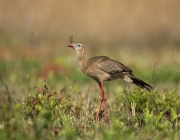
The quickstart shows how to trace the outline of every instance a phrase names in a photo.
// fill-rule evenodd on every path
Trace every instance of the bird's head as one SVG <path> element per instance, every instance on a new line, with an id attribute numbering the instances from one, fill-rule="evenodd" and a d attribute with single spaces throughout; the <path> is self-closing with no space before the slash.
<path id="1" fill-rule="evenodd" d="M 70 44 L 66 47 L 71 47 L 72 48 L 78 53 L 84 52 L 84 48 L 82 44 L 80 43 L 74 43 L 75 39 L 75 38 L 72 37 L 74 36 L 70 36 L 69 40 Z"/>
<path id="2" fill-rule="evenodd" d="M 74 43 L 70 44 L 66 47 L 71 47 L 72 48 L 76 51 L 82 51 L 83 49 L 83 45 L 80 43 Z"/>

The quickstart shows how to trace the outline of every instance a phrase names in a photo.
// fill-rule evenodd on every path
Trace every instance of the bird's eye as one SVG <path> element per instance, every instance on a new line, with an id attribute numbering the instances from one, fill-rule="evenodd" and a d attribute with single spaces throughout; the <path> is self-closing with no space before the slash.
<path id="1" fill-rule="evenodd" d="M 81 44 L 77 44 L 77 47 L 81 47 Z"/>

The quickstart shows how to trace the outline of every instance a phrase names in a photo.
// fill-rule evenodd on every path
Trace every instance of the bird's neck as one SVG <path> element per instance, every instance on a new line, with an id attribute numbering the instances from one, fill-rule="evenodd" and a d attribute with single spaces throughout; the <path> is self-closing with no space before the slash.
<path id="1" fill-rule="evenodd" d="M 86 61 L 86 57 L 84 52 L 78 52 L 77 55 L 77 59 L 79 67 L 82 71 L 84 71 L 86 67 L 87 63 Z"/>

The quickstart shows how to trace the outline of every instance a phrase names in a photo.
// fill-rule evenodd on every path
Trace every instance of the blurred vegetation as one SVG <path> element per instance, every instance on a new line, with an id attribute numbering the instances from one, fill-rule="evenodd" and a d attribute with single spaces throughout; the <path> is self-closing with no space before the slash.
<path id="1" fill-rule="evenodd" d="M 38 139 L 101 139 L 105 140 L 120 139 L 167 139 L 178 140 L 180 136 L 180 91 L 179 87 L 180 83 L 180 20 L 179 16 L 180 12 L 180 2 L 176 0 L 145 1 L 141 0 L 136 1 L 128 0 L 112 1 L 108 0 L 100 1 L 91 0 L 91 1 L 70 0 L 64 1 L 25 1 L 21 0 L 11 1 L 1 0 L 0 3 L 0 109 L 0 140 L 23 139 L 31 140 Z M 68 43 L 68 37 L 73 34 L 78 37 L 80 42 L 84 44 L 88 58 L 97 55 L 106 55 L 123 63 L 131 68 L 136 76 L 151 84 L 155 88 L 155 92 L 145 92 L 131 84 L 126 84 L 123 80 L 118 80 L 110 82 L 105 82 L 105 91 L 107 94 L 108 112 L 109 124 L 104 124 L 103 117 L 98 123 L 94 119 L 99 103 L 99 89 L 97 83 L 85 75 L 79 70 L 76 62 L 75 53 L 71 49 L 66 47 Z"/>
<path id="2" fill-rule="evenodd" d="M 157 0 L 145 1 L 141 0 L 135 1 L 130 0 L 126 1 L 122 0 L 118 1 L 114 1 L 106 0 L 102 2 L 93 0 L 89 1 L 84 1 L 76 0 L 74 1 L 68 0 L 64 2 L 58 1 L 22 1 L 24 0 L 11 1 L 1 0 L 0 9 L 0 42 L 1 46 L 5 45 L 19 47 L 21 46 L 26 47 L 30 44 L 37 47 L 42 46 L 51 47 L 56 45 L 63 46 L 66 44 L 67 37 L 73 34 L 78 36 L 82 41 L 93 48 L 100 47 L 119 47 L 123 45 L 143 46 L 158 47 L 156 46 L 163 47 L 173 44 L 176 46 L 180 44 L 179 38 L 180 34 L 180 25 L 179 12 L 180 14 L 179 6 L 180 2 L 177 0 L 163 0 L 155 1 Z"/>
<path id="3" fill-rule="evenodd" d="M 88 95 L 78 94 L 74 93 L 68 88 L 62 88 L 57 92 L 50 89 L 47 85 L 41 86 L 43 87 L 36 86 L 36 91 L 27 97 L 22 101 L 17 101 L 12 104 L 14 105 L 9 105 L 4 102 L 0 102 L 1 106 L 0 111 L 1 114 L 0 119 L 1 120 L 0 127 L 0 138 L 3 139 L 54 139 L 101 139 L 107 140 L 112 139 L 144 139 L 145 136 L 148 139 L 166 139 L 179 140 L 180 120 L 180 99 L 179 92 L 173 89 L 169 89 L 167 93 L 155 91 L 153 92 L 146 92 L 138 88 L 133 91 L 124 88 L 123 92 L 116 92 L 116 98 L 110 95 L 111 99 L 108 104 L 109 108 L 108 114 L 109 120 L 109 124 L 104 124 L 103 119 L 98 122 L 95 121 L 95 117 L 97 102 L 92 102 Z"/>

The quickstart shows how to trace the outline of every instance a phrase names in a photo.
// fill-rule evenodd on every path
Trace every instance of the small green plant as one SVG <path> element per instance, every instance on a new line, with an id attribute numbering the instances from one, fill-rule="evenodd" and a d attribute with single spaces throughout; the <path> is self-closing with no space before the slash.
<path id="1" fill-rule="evenodd" d="M 57 135 L 59 131 L 60 131 L 67 125 L 65 124 L 72 123 L 74 119 L 75 120 L 79 118 L 81 114 L 83 103 L 82 101 L 76 104 L 73 100 L 71 95 L 70 94 L 66 94 L 62 95 L 65 89 L 64 88 L 62 89 L 58 92 L 50 91 L 46 84 L 41 90 L 39 87 L 36 87 L 36 94 L 30 96 L 26 98 L 22 104 L 22 110 L 24 118 L 27 123 L 27 128 L 28 126 L 32 127 L 35 132 L 36 136 L 40 136 L 49 131 L 53 130 L 55 135 Z"/>
<path id="2" fill-rule="evenodd" d="M 125 89 L 122 93 L 118 93 L 117 98 L 111 101 L 109 99 L 110 104 L 108 106 L 108 113 L 109 123 L 104 125 L 103 119 L 97 122 L 95 120 L 95 108 L 89 106 L 88 109 L 86 104 L 89 99 L 78 97 L 77 93 L 68 92 L 68 89 L 63 88 L 57 92 L 51 89 L 46 85 L 41 88 L 37 86 L 35 92 L 28 96 L 22 101 L 17 101 L 10 105 L 1 102 L 0 111 L 0 138 L 2 139 L 15 139 L 14 138 L 31 140 L 38 139 L 88 139 L 102 139 L 106 140 L 117 139 L 132 139 L 136 140 L 145 138 L 150 139 L 162 139 L 166 138 L 171 139 L 177 139 L 180 135 L 180 114 L 179 110 L 180 102 L 180 95 L 174 90 L 170 90 L 167 92 L 160 92 L 156 91 L 152 92 L 147 92 L 138 88 L 134 90 Z"/>

